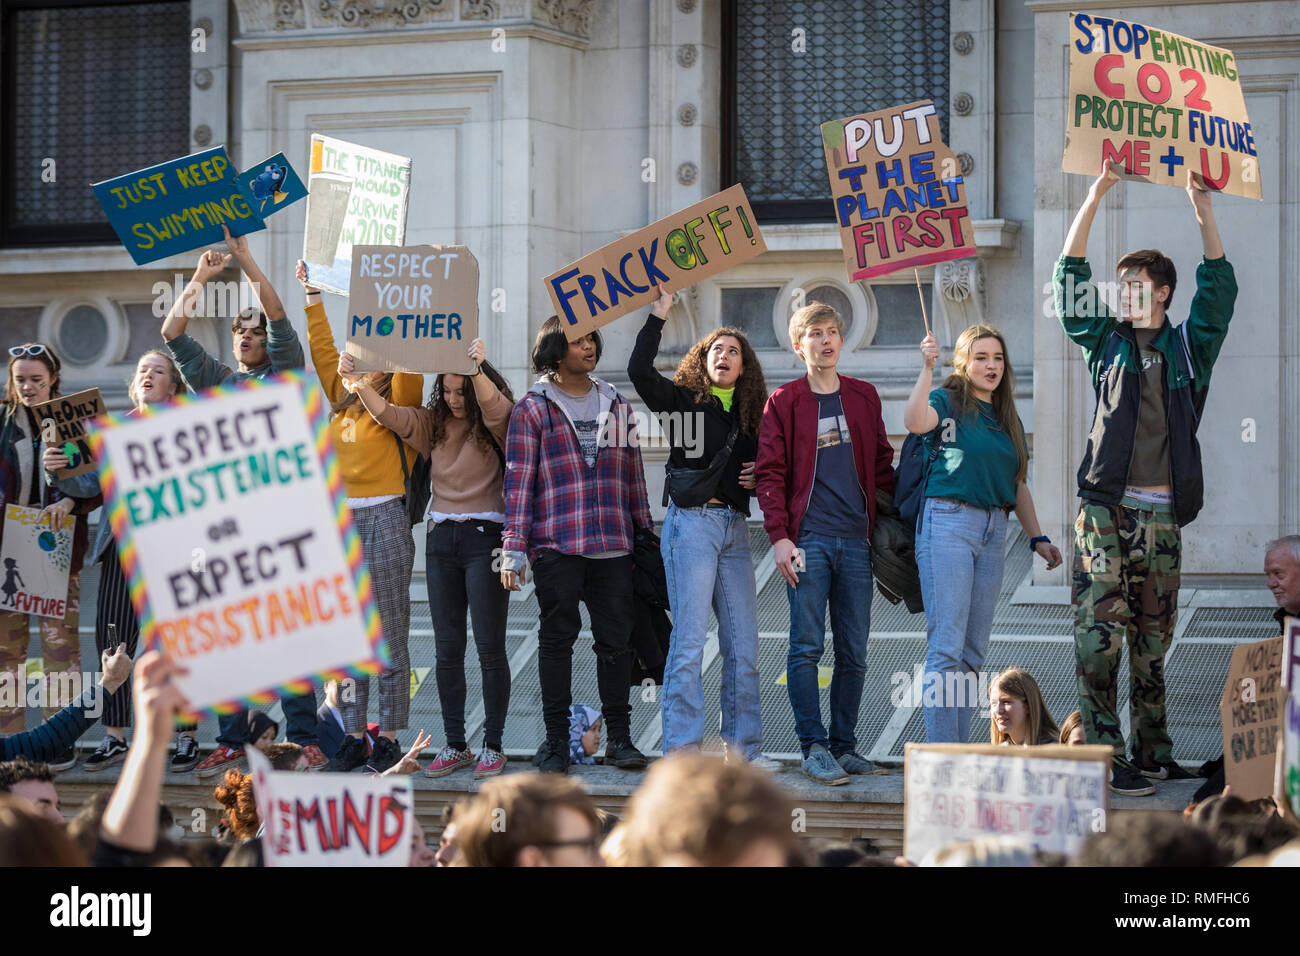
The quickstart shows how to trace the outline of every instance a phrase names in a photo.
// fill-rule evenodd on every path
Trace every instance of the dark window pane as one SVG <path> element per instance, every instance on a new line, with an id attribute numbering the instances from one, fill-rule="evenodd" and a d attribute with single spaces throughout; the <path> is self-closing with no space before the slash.
<path id="1" fill-rule="evenodd" d="M 773 310 L 779 289 L 774 288 L 722 288 L 721 293 L 721 325 L 742 329 L 753 348 L 760 349 L 781 349 L 785 344 L 777 340 L 772 322 Z"/>
<path id="2" fill-rule="evenodd" d="M 918 345 L 925 336 L 925 326 L 923 320 L 920 299 L 915 285 L 899 284 L 880 284 L 871 286 L 876 302 L 878 319 L 876 332 L 872 345 Z M 927 310 L 930 304 L 927 299 Z"/>
<path id="3" fill-rule="evenodd" d="M 107 342 L 109 330 L 107 318 L 97 309 L 87 305 L 81 305 L 73 308 L 59 324 L 57 334 L 57 347 L 62 359 L 76 365 L 90 365 L 95 363 L 102 355 Z"/>
<path id="4" fill-rule="evenodd" d="M 934 100 L 943 137 L 947 143 L 949 0 L 857 0 L 831 3 L 820 0 L 733 0 L 732 33 L 727 39 L 734 47 L 734 107 L 730 178 L 743 184 L 751 201 L 763 211 L 761 204 L 824 201 L 824 218 L 832 218 L 828 178 L 819 132 L 821 122 L 923 99 Z M 792 30 L 803 29 L 807 51 L 794 53 Z"/>
<path id="5" fill-rule="evenodd" d="M 40 242 L 39 230 L 53 228 L 106 228 L 106 220 L 88 185 L 189 153 L 190 45 L 188 1 L 13 10 L 7 20 L 13 79 L 6 106 L 13 122 L 6 208 L 6 230 L 28 230 L 26 237 Z M 42 181 L 47 159 L 54 161 L 54 182 Z"/>
<path id="6" fill-rule="evenodd" d="M 806 303 L 820 303 L 831 306 L 840 316 L 843 322 L 843 330 L 846 335 L 852 325 L 854 318 L 852 303 L 846 294 L 837 287 L 830 285 L 821 285 L 808 292 L 806 296 Z"/>

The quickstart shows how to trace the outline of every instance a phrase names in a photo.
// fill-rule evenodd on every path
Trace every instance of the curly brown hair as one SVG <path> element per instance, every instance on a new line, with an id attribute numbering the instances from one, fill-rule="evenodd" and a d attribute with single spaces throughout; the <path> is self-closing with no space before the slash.
<path id="1" fill-rule="evenodd" d="M 742 431 L 751 436 L 757 436 L 765 404 L 768 396 L 762 367 L 744 332 L 734 327 L 720 327 L 709 333 L 692 347 L 682 359 L 674 376 L 674 384 L 692 390 L 698 404 L 719 401 L 711 392 L 713 384 L 707 372 L 707 355 L 717 338 L 728 336 L 735 338 L 740 344 L 743 370 L 736 383 L 733 407 L 738 412 Z"/>
<path id="2" fill-rule="evenodd" d="M 223 783 L 214 789 L 215 799 L 227 810 L 225 817 L 235 838 L 242 841 L 255 837 L 260 824 L 253 794 L 253 774 L 244 774 L 234 768 L 226 772 Z"/>
<path id="3" fill-rule="evenodd" d="M 472 383 L 472 376 L 462 376 L 467 420 L 470 428 L 470 440 L 484 448 L 491 449 L 498 445 L 484 423 Z M 435 447 L 445 439 L 447 422 L 454 417 L 443 395 L 446 374 L 439 374 L 426 406 L 432 415 L 432 432 L 431 445 Z M 485 374 L 512 405 L 515 399 L 505 378 L 487 362 L 481 362 L 479 368 L 479 374 Z"/>

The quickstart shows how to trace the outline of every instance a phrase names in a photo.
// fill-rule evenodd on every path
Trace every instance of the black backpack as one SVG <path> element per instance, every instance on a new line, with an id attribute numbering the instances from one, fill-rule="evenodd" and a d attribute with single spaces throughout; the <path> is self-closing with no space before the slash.
<path id="1" fill-rule="evenodd" d="M 915 549 L 915 539 L 925 499 L 925 489 L 929 473 L 943 446 L 941 442 L 927 455 L 921 435 L 909 434 L 905 440 L 900 455 L 900 462 L 895 472 L 895 490 L 893 498 L 878 491 L 876 521 L 872 536 L 873 574 L 879 593 L 893 605 L 903 601 L 911 614 L 924 610 Z"/>

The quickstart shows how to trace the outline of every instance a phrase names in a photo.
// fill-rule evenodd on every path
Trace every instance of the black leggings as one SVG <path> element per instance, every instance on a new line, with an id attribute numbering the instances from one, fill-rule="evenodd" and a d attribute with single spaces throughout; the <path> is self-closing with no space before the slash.
<path id="1" fill-rule="evenodd" d="M 97 595 L 97 612 L 95 628 L 96 646 L 101 658 L 104 651 L 114 649 L 117 644 L 126 643 L 128 653 L 133 659 L 136 655 L 139 636 L 139 624 L 130 597 L 129 588 L 121 567 L 116 546 L 110 546 L 103 557 Z M 127 727 L 131 725 L 132 707 L 132 681 L 129 675 L 127 680 L 116 692 L 105 697 L 103 724 L 108 727 Z M 116 627 L 115 638 L 109 630 L 110 623 Z"/>

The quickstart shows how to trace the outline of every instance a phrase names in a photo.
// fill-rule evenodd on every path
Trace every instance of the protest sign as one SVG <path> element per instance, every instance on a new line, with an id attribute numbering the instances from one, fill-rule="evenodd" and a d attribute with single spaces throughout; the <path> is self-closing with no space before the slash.
<path id="1" fill-rule="evenodd" d="M 1233 53 L 1159 29 L 1115 18 L 1069 13 L 1069 90 L 1063 171 L 1096 177 L 1104 160 L 1113 161 L 1131 179 L 1184 188 L 1188 169 L 1200 175 L 1208 188 L 1262 201 L 1257 152 Z"/>
<path id="2" fill-rule="evenodd" d="M 238 175 L 238 180 L 242 188 L 251 199 L 257 213 L 263 219 L 307 196 L 307 190 L 283 153 L 279 153 Z"/>
<path id="3" fill-rule="evenodd" d="M 207 390 L 199 400 L 189 395 L 141 418 L 106 416 L 92 430 L 92 447 L 98 457 L 107 510 L 145 642 L 190 669 L 178 682 L 196 712 L 230 713 L 242 706 L 264 706 L 282 690 L 295 694 L 311 690 L 310 674 L 329 679 L 376 673 L 388 657 L 356 533 L 345 500 L 340 470 L 328 437 L 327 410 L 320 390 L 299 371 Z"/>
<path id="4" fill-rule="evenodd" d="M 1074 854 L 1089 834 L 1105 830 L 1112 748 L 1101 746 L 1047 746 L 1021 747 L 986 744 L 905 744 L 905 858 L 918 863 L 931 851 L 948 843 L 992 834 L 1017 837 L 1041 851 Z"/>
<path id="5" fill-rule="evenodd" d="M 354 358 L 357 372 L 390 371 L 471 374 L 476 364 L 467 355 L 469 344 L 478 334 L 478 263 L 465 246 L 411 246 L 355 245 L 352 250 L 347 350 Z"/>
<path id="6" fill-rule="evenodd" d="M 1264 641 L 1238 645 L 1234 648 L 1220 706 L 1226 783 L 1232 787 L 1234 794 L 1248 801 L 1269 796 L 1273 791 L 1275 765 L 1286 694 L 1282 687 L 1282 636 Z"/>
<path id="7" fill-rule="evenodd" d="M 96 184 L 91 188 L 123 245 L 138 265 L 224 241 L 223 224 L 234 237 L 266 228 L 262 219 L 307 194 L 282 152 L 238 175 L 224 146 L 219 146 Z"/>
<path id="8" fill-rule="evenodd" d="M 3 573 L 3 581 L 0 585 L 0 611 L 61 619 L 65 617 L 74 524 L 71 519 L 65 520 L 61 529 L 55 532 L 48 516 L 43 517 L 41 509 L 6 504 L 2 545 L 0 549 L 0 569 Z"/>
<path id="9" fill-rule="evenodd" d="M 352 270 L 352 249 L 354 245 L 404 244 L 412 159 L 313 133 L 312 138 L 308 202 L 303 255 L 312 287 L 347 296 Z M 318 186 L 317 177 L 324 177 Z M 343 204 L 341 219 L 339 206 Z"/>
<path id="10" fill-rule="evenodd" d="M 265 828 L 262 839 L 264 865 L 270 867 L 301 866 L 409 866 L 414 803 L 410 777 L 329 773 L 308 774 L 273 770 L 269 759 L 250 746 L 247 754 L 259 820 Z"/>
<path id="11" fill-rule="evenodd" d="M 1275 787 L 1275 793 L 1284 797 L 1289 803 L 1292 812 L 1300 818 L 1300 700 L 1293 691 L 1286 698 L 1286 711 L 1283 731 L 1284 743 L 1279 766 L 1280 776 L 1279 785 Z"/>
<path id="12" fill-rule="evenodd" d="M 1288 616 L 1284 619 L 1283 632 L 1284 646 L 1282 679 L 1284 688 L 1293 693 L 1300 693 L 1300 617 Z"/>
<path id="13" fill-rule="evenodd" d="M 238 181 L 224 145 L 91 185 L 95 195 L 117 235 L 138 265 L 195 249 L 203 245 L 224 241 L 223 223 L 235 237 L 266 228 Z"/>
<path id="14" fill-rule="evenodd" d="M 554 307 L 569 340 L 574 341 L 622 316 L 650 304 L 658 297 L 653 288 L 656 283 L 669 291 L 677 291 L 764 253 L 766 246 L 742 186 L 738 184 L 603 247 L 548 276 L 544 279 Z"/>
<path id="15" fill-rule="evenodd" d="M 33 412 L 42 429 L 42 436 L 46 445 L 58 448 L 69 459 L 70 467 L 56 472 L 55 478 L 68 478 L 97 470 L 98 466 L 91 452 L 86 430 L 88 422 L 106 411 L 99 389 L 93 388 L 33 406 Z"/>
<path id="16" fill-rule="evenodd" d="M 952 151 L 942 141 L 934 103 L 927 100 L 823 123 L 821 133 L 848 275 L 855 282 L 900 270 L 976 255 L 975 241 L 960 168 Z"/>

